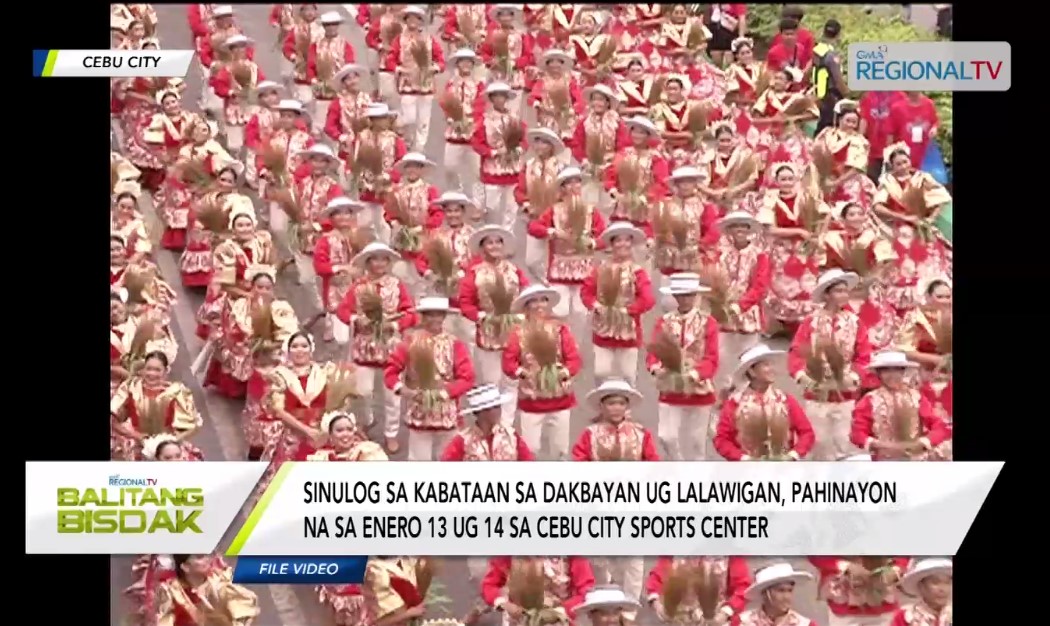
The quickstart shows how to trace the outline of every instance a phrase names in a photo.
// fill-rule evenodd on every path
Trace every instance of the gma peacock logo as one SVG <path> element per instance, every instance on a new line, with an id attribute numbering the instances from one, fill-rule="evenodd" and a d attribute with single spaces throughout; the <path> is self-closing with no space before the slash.
<path id="1" fill-rule="evenodd" d="M 203 489 L 196 487 L 161 487 L 157 478 L 130 478 L 114 475 L 109 477 L 108 485 L 100 488 L 57 487 L 57 532 L 63 534 L 203 534 L 198 522 L 204 506 Z"/>

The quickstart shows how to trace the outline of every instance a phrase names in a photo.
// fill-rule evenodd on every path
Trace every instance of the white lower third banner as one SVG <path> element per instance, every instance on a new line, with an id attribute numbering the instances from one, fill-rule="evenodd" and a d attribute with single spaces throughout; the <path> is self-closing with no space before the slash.
<path id="1" fill-rule="evenodd" d="M 233 521 L 240 527 L 227 555 L 290 555 L 391 554 L 450 556 L 534 555 L 628 556 L 637 555 L 955 555 L 1004 464 L 1000 463 L 866 463 L 768 462 L 742 463 L 612 462 L 590 463 L 486 463 L 481 471 L 477 463 L 287 463 L 281 467 L 247 518 L 237 515 L 262 473 L 265 463 L 27 463 L 27 553 L 193 553 L 213 550 Z"/>

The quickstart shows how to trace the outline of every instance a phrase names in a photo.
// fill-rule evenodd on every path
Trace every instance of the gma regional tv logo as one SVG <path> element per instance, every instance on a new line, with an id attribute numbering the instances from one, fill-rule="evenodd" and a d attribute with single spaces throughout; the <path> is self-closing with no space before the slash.
<path id="1" fill-rule="evenodd" d="M 161 487 L 157 478 L 136 477 L 130 478 L 114 475 L 109 477 L 107 486 L 99 488 L 57 487 L 57 532 L 61 534 L 166 534 L 203 533 L 198 524 L 204 505 L 203 489 L 194 487 Z"/>
<path id="2" fill-rule="evenodd" d="M 846 61 L 848 88 L 855 91 L 1008 91 L 1011 85 L 1012 68 L 1010 43 L 1005 42 L 863 42 L 850 44 Z"/>

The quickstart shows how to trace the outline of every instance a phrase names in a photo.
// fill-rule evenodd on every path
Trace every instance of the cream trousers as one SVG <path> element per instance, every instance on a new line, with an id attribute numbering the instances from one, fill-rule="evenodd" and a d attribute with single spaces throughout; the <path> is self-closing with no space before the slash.
<path id="1" fill-rule="evenodd" d="M 428 139 L 434 99 L 434 94 L 402 94 L 400 98 L 401 102 L 401 122 L 404 127 L 413 131 L 413 135 L 406 135 L 413 140 L 410 149 L 420 152 L 425 152 Z"/>
<path id="2" fill-rule="evenodd" d="M 545 282 L 546 278 L 546 270 L 548 258 L 548 249 L 546 240 L 527 235 L 526 238 L 525 261 L 525 269 L 530 275 L 530 279 L 539 282 Z"/>
<path id="3" fill-rule="evenodd" d="M 519 207 L 514 197 L 512 185 L 494 185 L 484 184 L 484 202 L 485 210 L 484 223 L 502 226 L 511 232 L 515 232 Z"/>
<path id="4" fill-rule="evenodd" d="M 376 203 L 366 203 L 366 208 L 357 213 L 357 222 L 359 227 L 364 228 L 372 228 L 378 240 L 388 245 L 390 244 L 391 230 L 389 225 L 385 220 L 383 214 L 383 205 Z"/>
<path id="5" fill-rule="evenodd" d="M 719 367 L 714 380 L 716 390 L 720 391 L 727 388 L 733 383 L 732 376 L 739 362 L 740 356 L 746 351 L 760 342 L 760 336 L 756 334 L 721 332 L 719 336 Z"/>
<path id="6" fill-rule="evenodd" d="M 894 612 L 889 612 L 885 614 L 877 616 L 838 616 L 829 612 L 828 621 L 829 626 L 890 626 L 893 621 Z"/>
<path id="7" fill-rule="evenodd" d="M 854 402 L 818 402 L 810 400 L 806 402 L 805 409 L 814 431 L 815 443 L 812 453 L 812 460 L 819 461 L 834 461 L 859 452 L 849 440 Z"/>
<path id="8" fill-rule="evenodd" d="M 407 461 L 437 461 L 456 433 L 455 430 L 420 430 L 408 428 Z"/>
<path id="9" fill-rule="evenodd" d="M 618 585 L 629 599 L 640 601 L 643 589 L 644 569 L 644 557 L 594 557 L 592 561 L 595 580 L 598 585 Z M 633 621 L 637 618 L 637 611 L 624 611 L 623 616 L 627 619 Z"/>
<path id="10" fill-rule="evenodd" d="M 521 427 L 521 435 L 525 442 L 539 460 L 559 461 L 568 459 L 570 444 L 570 409 L 547 413 L 529 413 L 524 411 L 520 411 Z M 545 450 L 542 445 L 545 433 L 547 436 L 548 446 Z"/>
<path id="11" fill-rule="evenodd" d="M 501 425 L 508 428 L 513 427 L 517 407 L 517 381 L 509 378 L 502 371 L 502 351 L 496 351 L 484 350 L 475 346 L 474 355 L 474 360 L 476 379 L 476 384 L 491 384 L 500 387 L 502 393 L 510 395 L 508 402 L 502 405 L 501 420 Z"/>
<path id="12" fill-rule="evenodd" d="M 450 190 L 458 189 L 469 196 L 472 192 L 473 185 L 477 180 L 480 170 L 480 157 L 469 144 L 446 143 L 444 149 L 444 161 L 446 181 Z M 471 199 L 476 201 L 477 197 Z"/>
<path id="13" fill-rule="evenodd" d="M 356 366 L 356 375 L 358 391 L 364 400 L 362 406 L 364 424 L 369 425 L 374 423 L 374 403 L 376 399 L 376 394 L 380 396 L 382 404 L 384 437 L 393 439 L 397 437 L 400 431 L 400 398 L 382 384 L 383 374 L 383 369 L 370 367 Z M 377 378 L 380 382 L 377 386 Z"/>
<path id="14" fill-rule="evenodd" d="M 581 299 L 581 285 L 577 284 L 568 284 L 552 283 L 549 287 L 559 294 L 559 298 L 558 302 L 552 309 L 552 313 L 556 316 L 562 318 L 566 318 L 570 316 L 581 316 L 587 314 L 587 310 Z"/>
<path id="15" fill-rule="evenodd" d="M 229 154 L 236 159 L 242 158 L 241 152 L 244 145 L 244 126 L 224 124 L 224 130 L 226 142 L 226 146 Z"/>
<path id="16" fill-rule="evenodd" d="M 605 380 L 615 378 L 626 380 L 634 387 L 636 383 L 638 368 L 638 348 L 620 348 L 612 349 L 594 345 L 593 349 L 594 357 L 594 384 L 598 385 Z"/>
<path id="17" fill-rule="evenodd" d="M 315 99 L 312 105 L 313 113 L 313 117 L 311 121 L 311 130 L 313 134 L 320 136 L 324 134 L 324 130 L 327 119 L 327 114 L 329 106 L 332 101 L 328 100 Z M 324 139 L 330 141 L 330 137 L 324 136 Z"/>
<path id="18" fill-rule="evenodd" d="M 295 84 L 293 92 L 296 100 L 297 100 L 304 105 L 305 110 L 309 111 L 312 109 L 306 108 L 313 100 L 313 91 L 309 85 Z"/>
<path id="19" fill-rule="evenodd" d="M 678 406 L 660 403 L 658 407 L 658 438 L 667 450 L 667 460 L 686 461 L 719 460 L 713 453 L 711 442 L 712 418 L 713 411 L 711 406 Z"/>

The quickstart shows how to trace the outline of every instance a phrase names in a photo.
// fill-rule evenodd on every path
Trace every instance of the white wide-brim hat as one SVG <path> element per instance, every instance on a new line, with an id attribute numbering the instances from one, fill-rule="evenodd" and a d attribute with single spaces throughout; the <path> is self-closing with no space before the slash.
<path id="1" fill-rule="evenodd" d="M 615 586 L 604 586 L 594 588 L 586 594 L 584 602 L 576 607 L 575 612 L 582 614 L 595 610 L 606 610 L 610 609 L 633 610 L 639 608 L 639 603 L 625 594 L 623 590 Z"/>
<path id="2" fill-rule="evenodd" d="M 583 175 L 582 170 L 578 167 L 570 165 L 562 168 L 557 174 L 555 180 L 557 185 L 561 185 L 570 180 L 575 179 L 582 179 Z"/>
<path id="3" fill-rule="evenodd" d="M 300 101 L 292 99 L 281 99 L 275 108 L 277 111 L 292 111 L 301 114 L 305 112 L 302 104 Z"/>
<path id="4" fill-rule="evenodd" d="M 389 257 L 394 261 L 401 258 L 399 253 L 382 242 L 373 242 L 368 244 L 356 255 L 352 258 L 351 263 L 356 266 L 363 266 L 369 257 L 379 255 L 385 255 Z"/>
<path id="5" fill-rule="evenodd" d="M 908 360 L 907 356 L 902 352 L 896 351 L 884 351 L 874 354 L 871 358 L 867 369 L 874 370 L 893 368 L 905 368 L 905 369 L 918 367 L 918 363 Z"/>
<path id="6" fill-rule="evenodd" d="M 756 600 L 767 588 L 786 582 L 797 583 L 814 578 L 811 574 L 803 571 L 795 570 L 790 563 L 778 563 L 762 568 L 756 572 L 754 582 L 744 593 L 749 600 Z"/>
<path id="7" fill-rule="evenodd" d="M 218 5 L 213 8 L 211 13 L 213 17 L 222 17 L 231 16 L 235 13 L 232 5 Z"/>
<path id="8" fill-rule="evenodd" d="M 541 140 L 552 145 L 554 154 L 562 152 L 565 148 L 564 143 L 557 133 L 545 127 L 530 128 L 526 133 L 527 141 L 531 144 Z"/>
<path id="9" fill-rule="evenodd" d="M 513 248 L 514 242 L 514 234 L 510 230 L 497 225 L 486 225 L 475 230 L 470 236 L 468 241 L 468 245 L 472 252 L 476 252 L 480 250 L 483 240 L 488 237 L 497 236 L 501 238 L 505 247 Z"/>
<path id="10" fill-rule="evenodd" d="M 851 291 L 859 282 L 859 276 L 852 272 L 848 272 L 835 268 L 822 273 L 811 293 L 811 300 L 816 303 L 822 303 L 825 298 L 827 290 L 836 284 L 845 283 Z"/>
<path id="11" fill-rule="evenodd" d="M 347 210 L 352 213 L 366 208 L 365 204 L 356 200 L 344 196 L 340 196 L 330 200 L 322 211 L 320 216 L 327 217 L 340 210 Z"/>
<path id="12" fill-rule="evenodd" d="M 425 168 L 433 167 L 435 165 L 433 161 L 429 160 L 424 154 L 416 152 L 408 152 L 395 164 L 395 168 L 402 171 L 406 165 L 418 165 Z"/>
<path id="13" fill-rule="evenodd" d="M 467 392 L 464 397 L 463 406 L 459 412 L 466 414 L 475 413 L 486 409 L 498 407 L 510 403 L 514 398 L 513 394 L 506 393 L 502 393 L 496 385 L 490 384 L 485 384 L 474 388 Z"/>
<path id="14" fill-rule="evenodd" d="M 478 57 L 474 50 L 467 48 L 461 48 L 452 53 L 449 58 L 449 61 L 454 64 L 461 60 L 468 60 L 477 61 Z"/>
<path id="15" fill-rule="evenodd" d="M 458 191 L 446 191 L 433 203 L 442 206 L 450 204 L 462 204 L 471 207 L 476 207 L 476 204 L 470 197 L 463 193 Z"/>
<path id="16" fill-rule="evenodd" d="M 546 297 L 552 307 L 556 305 L 560 299 L 559 293 L 551 287 L 540 284 L 535 284 L 527 287 L 520 292 L 513 302 L 511 308 L 512 312 L 519 313 L 523 311 L 526 306 L 531 300 L 542 297 Z"/>
<path id="17" fill-rule="evenodd" d="M 367 69 L 360 65 L 353 63 L 349 63 L 342 66 L 333 76 L 330 81 L 331 85 L 338 90 L 342 88 L 342 82 L 348 75 L 353 74 L 361 76 L 367 73 Z"/>
<path id="18" fill-rule="evenodd" d="M 629 236 L 636 242 L 644 240 L 646 236 L 643 231 L 630 222 L 626 221 L 619 221 L 611 224 L 601 233 L 600 240 L 607 243 L 611 241 L 613 237 L 620 236 Z"/>
<path id="19" fill-rule="evenodd" d="M 736 225 L 746 225 L 749 229 L 754 230 L 760 226 L 760 222 L 756 218 L 746 211 L 731 211 L 719 220 L 716 224 L 720 231 L 725 231 L 728 227 Z"/>
<path id="20" fill-rule="evenodd" d="M 394 110 L 390 109 L 389 105 L 385 103 L 373 103 L 366 109 L 365 116 L 369 118 L 396 117 L 398 116 L 398 112 Z"/>
<path id="21" fill-rule="evenodd" d="M 704 175 L 698 168 L 690 166 L 676 168 L 669 177 L 669 180 L 673 182 L 681 180 L 697 179 L 703 179 Z"/>
<path id="22" fill-rule="evenodd" d="M 742 354 L 738 364 L 733 374 L 733 378 L 738 380 L 743 378 L 745 374 L 752 366 L 761 361 L 774 359 L 786 355 L 786 351 L 775 350 L 764 344 L 759 344 L 749 349 Z"/>
<path id="23" fill-rule="evenodd" d="M 595 410 L 599 409 L 604 399 L 611 396 L 622 396 L 627 398 L 629 405 L 634 405 L 641 402 L 643 398 L 642 394 L 632 387 L 627 381 L 613 379 L 604 381 L 600 386 L 587 394 L 586 399 L 587 403 Z"/>
<path id="24" fill-rule="evenodd" d="M 333 25 L 342 23 L 346 20 L 341 13 L 337 11 L 330 11 L 322 14 L 319 18 L 320 23 L 323 25 Z"/>
<path id="25" fill-rule="evenodd" d="M 297 156 L 309 158 L 313 158 L 317 157 L 326 159 L 331 163 L 341 163 L 340 159 L 328 145 L 319 143 L 297 153 Z"/>
<path id="26" fill-rule="evenodd" d="M 660 293 L 667 296 L 697 294 L 709 292 L 711 289 L 703 285 L 698 274 L 689 272 L 673 273 L 669 278 L 669 286 L 659 288 Z"/>
<path id="27" fill-rule="evenodd" d="M 517 94 L 511 86 L 504 82 L 500 82 L 496 81 L 487 85 L 484 92 L 486 97 L 490 97 L 495 94 L 504 94 L 510 99 L 515 98 Z"/>
<path id="28" fill-rule="evenodd" d="M 582 96 L 585 101 L 590 101 L 592 96 L 595 94 L 599 94 L 607 98 L 611 104 L 615 104 L 618 99 L 618 95 L 607 85 L 600 83 L 594 86 L 586 88 L 583 92 Z"/>
<path id="29" fill-rule="evenodd" d="M 238 45 L 243 45 L 247 46 L 255 42 L 252 39 L 242 34 L 236 34 L 227 38 L 223 43 L 223 47 L 227 48 Z"/>
<path id="30" fill-rule="evenodd" d="M 269 91 L 284 92 L 284 86 L 278 82 L 270 80 L 264 80 L 257 83 L 255 90 L 257 95 L 264 92 Z"/>
<path id="31" fill-rule="evenodd" d="M 563 50 L 556 48 L 552 48 L 542 53 L 541 62 L 543 65 L 552 60 L 559 60 L 568 65 L 574 64 L 576 59 Z"/>
<path id="32" fill-rule="evenodd" d="M 423 296 L 419 301 L 415 308 L 418 313 L 433 312 L 449 313 L 457 310 L 452 308 L 448 297 L 432 296 Z"/>
<path id="33" fill-rule="evenodd" d="M 950 559 L 942 558 L 931 558 L 917 561 L 902 577 L 899 584 L 900 588 L 907 594 L 914 597 L 919 595 L 918 587 L 922 580 L 930 576 L 943 575 L 952 575 L 953 568 L 953 564 Z"/>
<path id="34" fill-rule="evenodd" d="M 427 11 L 425 8 L 415 5 L 411 5 L 406 7 L 402 10 L 402 21 L 406 18 L 411 15 L 415 15 L 421 18 L 425 18 L 427 15 Z"/>
<path id="35" fill-rule="evenodd" d="M 628 128 L 639 128 L 646 131 L 650 135 L 657 136 L 661 133 L 653 121 L 646 117 L 642 116 L 633 116 L 625 120 L 625 123 Z"/>
<path id="36" fill-rule="evenodd" d="M 509 12 L 513 13 L 515 19 L 519 19 L 523 14 L 522 8 L 518 5 L 512 4 L 495 4 L 489 9 L 488 14 L 489 18 L 495 20 L 498 14 L 502 12 Z"/>

